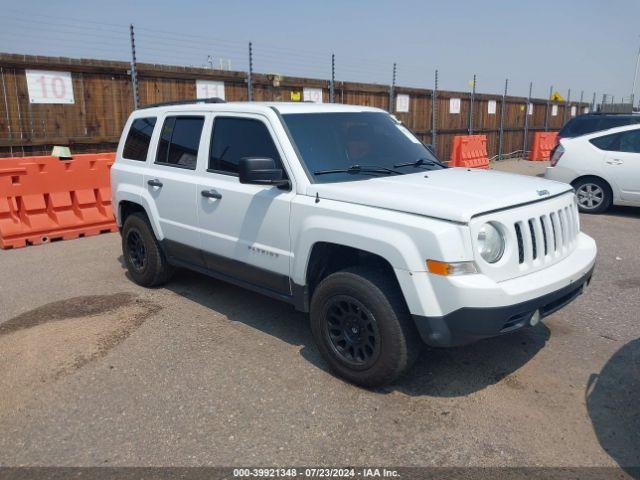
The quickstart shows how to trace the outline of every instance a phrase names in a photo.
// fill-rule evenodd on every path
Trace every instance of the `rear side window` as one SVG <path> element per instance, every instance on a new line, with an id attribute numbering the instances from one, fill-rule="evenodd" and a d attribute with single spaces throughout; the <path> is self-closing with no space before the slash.
<path id="1" fill-rule="evenodd" d="M 623 152 L 636 153 L 640 153 L 640 130 L 632 130 L 620 134 L 619 147 L 619 151 Z"/>
<path id="2" fill-rule="evenodd" d="M 615 151 L 619 149 L 620 139 L 621 134 L 616 134 L 606 135 L 599 137 L 594 138 L 590 140 L 593 145 L 602 150 L 609 151 Z"/>
<path id="3" fill-rule="evenodd" d="M 239 162 L 241 158 L 253 157 L 270 158 L 275 161 L 277 167 L 282 168 L 281 159 L 271 136 L 265 124 L 258 120 L 244 118 L 216 117 L 214 122 L 208 170 L 226 173 L 237 174 Z"/>
<path id="4" fill-rule="evenodd" d="M 156 117 L 150 117 L 148 118 L 140 118 L 133 121 L 126 139 L 123 151 L 123 157 L 127 159 L 141 161 L 146 161 L 148 151 L 152 135 L 156 122 Z"/>
<path id="5" fill-rule="evenodd" d="M 204 117 L 196 116 L 173 116 L 165 119 L 158 146 L 156 158 L 156 163 L 174 166 L 182 168 L 195 169 L 197 161 L 198 150 L 204 122 Z"/>

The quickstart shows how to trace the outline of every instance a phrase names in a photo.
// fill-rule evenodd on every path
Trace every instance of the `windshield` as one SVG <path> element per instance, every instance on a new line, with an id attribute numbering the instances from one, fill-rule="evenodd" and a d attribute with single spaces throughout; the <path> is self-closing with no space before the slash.
<path id="1" fill-rule="evenodd" d="M 381 112 L 349 112 L 339 113 L 326 113 L 286 114 L 282 116 L 302 157 L 308 171 L 315 182 L 320 183 L 361 180 L 374 177 L 413 173 L 426 169 L 431 170 L 444 168 L 430 151 L 405 127 L 395 122 L 388 114 Z"/>

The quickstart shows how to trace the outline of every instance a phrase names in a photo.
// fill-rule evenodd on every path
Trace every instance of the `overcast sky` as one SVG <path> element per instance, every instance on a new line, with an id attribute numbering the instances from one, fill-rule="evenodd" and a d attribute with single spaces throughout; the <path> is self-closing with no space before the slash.
<path id="1" fill-rule="evenodd" d="M 511 95 L 526 95 L 530 80 L 534 83 L 534 97 L 546 97 L 551 84 L 565 97 L 570 87 L 572 99 L 578 100 L 581 90 L 589 102 L 595 90 L 600 100 L 603 93 L 628 98 L 631 92 L 636 56 L 640 41 L 640 0 L 570 0 L 395 1 L 303 0 L 291 1 L 225 0 L 135 1 L 47 0 L 0 1 L 0 52 L 126 60 L 130 59 L 128 24 L 135 24 L 138 60 L 169 64 L 207 66 L 209 54 L 217 67 L 221 57 L 235 69 L 247 69 L 247 42 L 254 42 L 254 71 L 329 78 L 331 51 L 336 55 L 336 79 L 390 83 L 393 62 L 398 62 L 397 84 L 433 88 L 434 69 L 439 68 L 441 89 L 466 91 L 475 72 L 479 92 L 494 93 L 503 91 L 505 78 L 509 77 Z"/>

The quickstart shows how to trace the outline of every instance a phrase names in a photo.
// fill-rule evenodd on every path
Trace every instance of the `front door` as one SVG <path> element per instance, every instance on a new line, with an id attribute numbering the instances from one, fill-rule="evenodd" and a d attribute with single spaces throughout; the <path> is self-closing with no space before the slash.
<path id="1" fill-rule="evenodd" d="M 179 114 L 165 116 L 155 154 L 154 165 L 144 177 L 144 187 L 148 190 L 157 210 L 160 226 L 164 236 L 163 245 L 168 256 L 201 266 L 203 262 L 200 253 L 200 236 L 198 232 L 197 207 L 197 192 L 196 167 L 199 154 L 205 117 L 201 115 Z M 203 157 L 202 161 L 206 161 L 206 152 Z"/>
<path id="2" fill-rule="evenodd" d="M 291 243 L 289 225 L 291 200 L 294 194 L 292 190 L 283 190 L 276 187 L 240 183 L 238 177 L 238 163 L 241 158 L 250 157 L 273 158 L 278 166 L 282 166 L 282 150 L 275 141 L 267 118 L 258 115 L 224 113 L 215 115 L 210 136 L 209 152 L 206 170 L 199 175 L 198 194 L 198 214 L 203 254 L 207 268 L 262 288 L 286 295 L 291 294 L 289 275 L 291 256 Z"/>

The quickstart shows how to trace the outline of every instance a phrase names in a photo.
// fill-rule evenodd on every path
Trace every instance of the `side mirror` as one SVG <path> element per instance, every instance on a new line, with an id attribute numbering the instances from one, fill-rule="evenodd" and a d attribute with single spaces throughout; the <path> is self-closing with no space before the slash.
<path id="1" fill-rule="evenodd" d="M 270 158 L 261 158 L 249 157 L 240 159 L 238 167 L 239 177 L 240 183 L 250 184 L 271 185 L 282 187 L 287 187 L 290 185 L 289 180 L 283 179 L 284 173 L 281 168 L 277 168 L 274 160 Z"/>

